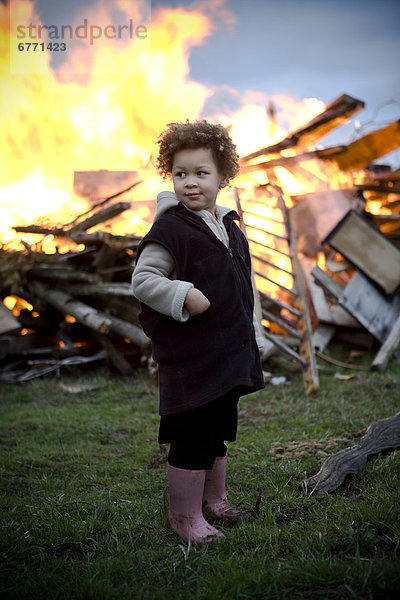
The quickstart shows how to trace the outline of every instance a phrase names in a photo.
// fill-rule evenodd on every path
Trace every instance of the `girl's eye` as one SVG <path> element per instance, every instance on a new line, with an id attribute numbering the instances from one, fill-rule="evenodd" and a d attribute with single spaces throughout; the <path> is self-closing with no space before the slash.
<path id="1" fill-rule="evenodd" d="M 177 172 L 175 173 L 175 177 L 180 178 L 184 177 L 185 175 L 185 174 L 182 170 L 181 172 Z"/>
<path id="2" fill-rule="evenodd" d="M 206 175 L 206 172 L 201 170 L 196 173 L 200 176 Z"/>

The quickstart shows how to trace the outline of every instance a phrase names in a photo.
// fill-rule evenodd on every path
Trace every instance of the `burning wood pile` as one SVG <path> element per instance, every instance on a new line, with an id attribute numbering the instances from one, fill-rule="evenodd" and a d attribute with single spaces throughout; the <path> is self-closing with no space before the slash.
<path id="1" fill-rule="evenodd" d="M 0 306 L 0 379 L 4 381 L 24 381 L 60 368 L 61 366 L 108 360 L 123 375 L 133 374 L 133 369 L 150 357 L 150 342 L 138 324 L 138 304 L 133 297 L 130 287 L 130 281 L 136 249 L 141 238 L 134 235 L 116 235 L 103 231 L 88 233 L 89 229 L 117 216 L 130 207 L 128 202 L 119 202 L 106 206 L 118 193 L 93 206 L 91 210 L 63 227 L 49 228 L 34 225 L 15 229 L 20 232 L 33 233 L 43 236 L 52 235 L 72 246 L 83 245 L 83 250 L 51 254 L 35 250 L 25 244 L 26 252 L 0 250 L 0 294 L 11 303 L 17 318 L 4 304 Z M 134 184 L 120 193 L 122 194 L 132 188 Z"/>
<path id="2" fill-rule="evenodd" d="M 258 314 L 263 323 L 267 344 L 264 361 L 277 351 L 302 367 L 306 394 L 313 393 L 319 386 L 316 359 L 335 335 L 350 344 L 371 347 L 376 343 L 381 347 L 372 366 L 383 369 L 400 344 L 400 171 L 370 164 L 376 159 L 400 147 L 400 121 L 367 134 L 348 145 L 321 149 L 310 149 L 323 137 L 364 107 L 359 100 L 343 94 L 306 125 L 278 143 L 243 157 L 232 204 L 241 214 L 253 257 Z M 71 246 L 66 253 L 47 254 L 26 244 L 24 252 L 3 248 L 0 252 L 0 292 L 4 303 L 0 305 L 0 381 L 24 381 L 67 365 L 106 360 L 121 374 L 130 374 L 140 365 L 151 364 L 151 347 L 138 322 L 138 305 L 130 290 L 130 279 L 140 235 L 117 235 L 103 231 L 89 232 L 92 228 L 117 216 L 131 206 L 128 202 L 111 202 L 133 186 L 94 204 L 90 210 L 67 225 L 46 228 L 36 225 L 14 228 L 20 232 L 43 236 L 52 235 Z"/>
<path id="3" fill-rule="evenodd" d="M 365 135 L 348 145 L 314 150 L 307 148 L 365 106 L 358 100 L 343 94 L 305 126 L 275 145 L 264 148 L 242 158 L 242 176 L 256 174 L 260 182 L 245 192 L 243 215 L 255 265 L 256 281 L 261 300 L 261 314 L 271 345 L 269 351 L 274 353 L 276 344 L 271 332 L 286 332 L 286 338 L 278 346 L 302 365 L 306 393 L 313 393 L 319 386 L 315 355 L 320 354 L 336 333 L 349 343 L 371 347 L 375 341 L 382 345 L 373 363 L 372 368 L 384 369 L 391 355 L 398 350 L 400 336 L 400 170 L 393 171 L 388 167 L 371 165 L 372 161 L 400 147 L 400 120 Z M 299 346 L 299 354 L 293 354 L 293 345 Z M 277 284 L 272 290 L 265 282 Z M 277 221 L 282 228 L 276 232 Z M 268 265 L 267 273 L 261 266 Z M 282 285 L 282 274 L 287 282 Z M 287 345 L 291 337 L 292 346 Z"/>

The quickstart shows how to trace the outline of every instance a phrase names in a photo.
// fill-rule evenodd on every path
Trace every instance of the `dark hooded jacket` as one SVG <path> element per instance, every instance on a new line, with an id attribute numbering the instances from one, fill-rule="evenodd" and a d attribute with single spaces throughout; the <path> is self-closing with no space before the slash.
<path id="1" fill-rule="evenodd" d="M 160 415 L 174 414 L 203 405 L 236 388 L 239 396 L 264 388 L 262 370 L 253 322 L 254 300 L 251 277 L 251 263 L 247 240 L 234 221 L 239 219 L 238 214 L 231 210 L 223 219 L 229 238 L 229 249 L 221 242 L 202 219 L 179 203 L 164 213 L 154 224 L 138 248 L 138 257 L 146 243 L 154 242 L 165 247 L 174 259 L 177 279 L 191 282 L 210 300 L 211 306 L 206 312 L 182 323 L 158 312 L 142 303 L 139 318 L 144 331 L 152 341 L 154 360 L 159 364 Z"/>

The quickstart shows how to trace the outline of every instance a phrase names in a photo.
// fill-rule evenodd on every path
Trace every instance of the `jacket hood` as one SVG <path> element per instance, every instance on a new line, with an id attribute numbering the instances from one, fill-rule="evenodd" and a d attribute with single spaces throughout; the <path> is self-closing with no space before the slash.
<path id="1" fill-rule="evenodd" d="M 164 214 L 166 211 L 179 203 L 176 197 L 175 193 L 168 191 L 163 191 L 157 195 L 157 207 L 156 214 L 154 218 L 155 223 L 163 213 Z"/>

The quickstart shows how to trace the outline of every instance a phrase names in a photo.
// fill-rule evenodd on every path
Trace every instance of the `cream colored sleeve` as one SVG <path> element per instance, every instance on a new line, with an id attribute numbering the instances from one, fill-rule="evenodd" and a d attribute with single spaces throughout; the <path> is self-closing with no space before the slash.
<path id="1" fill-rule="evenodd" d="M 136 298 L 156 311 L 161 313 L 181 322 L 187 321 L 190 315 L 184 305 L 185 299 L 188 292 L 194 286 L 192 283 L 175 279 L 175 266 L 174 261 L 168 250 L 158 243 L 149 242 L 143 249 L 138 260 L 132 276 L 132 289 Z"/>

